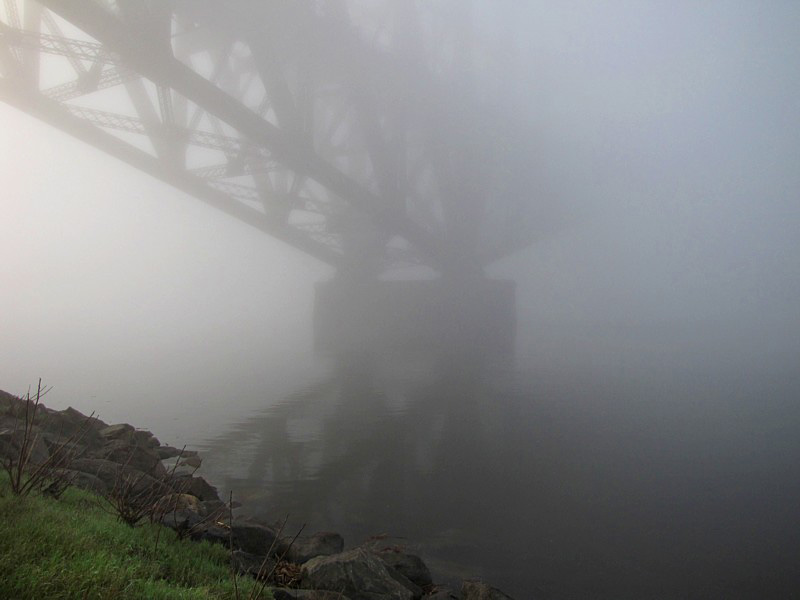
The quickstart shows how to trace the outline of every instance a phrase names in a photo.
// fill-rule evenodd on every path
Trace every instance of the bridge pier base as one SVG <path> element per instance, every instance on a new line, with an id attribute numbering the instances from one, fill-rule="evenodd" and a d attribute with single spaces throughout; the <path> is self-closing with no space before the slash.
<path id="1" fill-rule="evenodd" d="M 318 351 L 327 355 L 390 349 L 413 350 L 468 348 L 495 353 L 513 352 L 516 320 L 514 281 L 492 280 L 482 277 L 464 282 L 436 280 L 391 281 L 335 279 L 317 284 L 314 315 L 315 345 Z"/>

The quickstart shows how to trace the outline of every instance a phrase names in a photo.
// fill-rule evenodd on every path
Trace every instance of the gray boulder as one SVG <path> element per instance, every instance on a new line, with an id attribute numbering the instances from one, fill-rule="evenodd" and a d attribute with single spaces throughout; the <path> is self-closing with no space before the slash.
<path id="1" fill-rule="evenodd" d="M 226 503 L 220 501 L 210 500 L 201 502 L 201 514 L 206 515 L 213 515 L 217 519 L 221 518 L 227 520 L 229 516 L 229 509 Z M 236 508 L 236 502 L 233 508 Z"/>
<path id="2" fill-rule="evenodd" d="M 230 542 L 232 537 L 234 549 L 253 555 L 265 556 L 273 545 L 275 534 L 270 528 L 253 522 L 238 520 L 234 520 L 232 528 L 211 523 L 202 526 L 196 537 L 200 539 L 230 547 Z"/>
<path id="3" fill-rule="evenodd" d="M 357 548 L 336 555 L 313 558 L 303 565 L 301 573 L 301 583 L 304 588 L 341 592 L 354 600 L 417 600 L 422 597 L 422 590 L 408 579 L 387 565 L 373 553 L 363 548 Z"/>
<path id="4" fill-rule="evenodd" d="M 260 555 L 248 553 L 240 550 L 237 550 L 231 553 L 231 565 L 239 574 L 252 576 L 257 579 L 260 572 L 264 578 L 273 571 L 276 563 L 274 559 Z"/>
<path id="5" fill-rule="evenodd" d="M 86 448 L 94 449 L 102 445 L 104 440 L 98 432 L 106 425 L 95 418 L 91 418 L 70 407 L 62 411 L 49 412 L 42 422 L 42 427 L 46 432 L 48 443 L 52 445 L 61 443 L 71 439 Z"/>
<path id="6" fill-rule="evenodd" d="M 131 439 L 135 430 L 133 426 L 123 423 L 108 426 L 99 430 L 99 433 L 102 438 L 107 441 L 120 439 L 127 440 Z"/>
<path id="7" fill-rule="evenodd" d="M 172 485 L 176 492 L 190 494 L 197 497 L 202 501 L 220 501 L 216 488 L 210 485 L 204 478 L 196 476 L 180 476 L 176 474 Z"/>
<path id="8" fill-rule="evenodd" d="M 160 446 L 154 449 L 161 460 L 165 460 L 171 458 L 179 456 L 181 454 L 181 450 L 171 446 Z"/>
<path id="9" fill-rule="evenodd" d="M 13 409 L 11 408 L 17 406 L 20 401 L 18 397 L 2 390 L 0 390 L 0 411 L 4 412 Z"/>
<path id="10" fill-rule="evenodd" d="M 93 492 L 100 495 L 105 495 L 108 491 L 108 486 L 99 478 L 92 474 L 70 469 L 59 469 L 55 472 L 71 484 L 79 488 Z"/>
<path id="11" fill-rule="evenodd" d="M 195 455 L 193 456 L 189 456 L 181 460 L 178 464 L 181 466 L 188 467 L 192 469 L 197 469 L 201 467 L 202 460 L 199 456 Z"/>
<path id="12" fill-rule="evenodd" d="M 249 521 L 241 520 L 234 520 L 232 528 L 234 544 L 235 547 L 251 554 L 266 555 L 274 543 L 276 538 L 275 533 L 272 529 L 263 525 Z"/>
<path id="13" fill-rule="evenodd" d="M 196 512 L 187 508 L 181 508 L 167 512 L 161 517 L 161 524 L 170 528 L 178 532 L 189 532 L 192 528 L 196 528 L 202 524 L 203 520 L 201 516 Z"/>
<path id="14" fill-rule="evenodd" d="M 194 539 L 207 541 L 211 543 L 216 543 L 221 544 L 226 547 L 230 547 L 230 529 L 214 524 L 209 525 L 204 525 L 197 533 L 194 537 Z"/>
<path id="15" fill-rule="evenodd" d="M 391 549 L 379 551 L 378 556 L 389 566 L 393 568 L 402 574 L 415 584 L 423 588 L 432 584 L 432 580 L 430 571 L 421 558 L 415 555 Z"/>
<path id="16" fill-rule="evenodd" d="M 281 540 L 278 549 L 279 554 L 286 553 L 286 560 L 298 564 L 302 564 L 315 557 L 320 556 L 328 556 L 340 553 L 344 550 L 344 540 L 340 534 L 332 532 L 317 532 L 311 536 L 305 537 L 299 537 L 289 546 L 291 540 L 285 538 Z"/>
<path id="17" fill-rule="evenodd" d="M 167 492 L 165 485 L 160 481 L 147 474 L 132 467 L 121 465 L 115 462 L 98 458 L 78 458 L 70 464 L 70 469 L 98 477 L 109 490 L 126 482 L 132 483 L 137 491 L 150 490 Z"/>
<path id="18" fill-rule="evenodd" d="M 160 446 L 160 441 L 149 431 L 136 429 L 132 435 L 133 439 L 136 444 L 144 447 L 154 449 Z"/>
<path id="19" fill-rule="evenodd" d="M 43 432 L 42 437 L 51 453 L 58 453 L 67 460 L 86 455 L 89 448 L 86 444 L 74 441 L 69 441 L 61 435 L 48 432 Z"/>
<path id="20" fill-rule="evenodd" d="M 19 424 L 16 431 L 10 427 L 0 428 L 0 456 L 4 459 L 10 458 L 15 463 L 19 458 L 19 454 L 23 444 L 24 438 L 24 433 L 22 430 L 23 424 Z M 29 444 L 29 455 L 28 460 L 29 464 L 36 465 L 46 462 L 50 456 L 50 452 L 47 444 L 41 432 L 37 427 L 32 430 L 32 444 Z"/>
<path id="21" fill-rule="evenodd" d="M 120 464 L 129 466 L 158 478 L 163 477 L 166 471 L 157 454 L 151 449 L 137 444 L 133 441 L 119 438 L 108 441 L 103 447 L 92 453 L 94 457 L 108 460 Z"/>

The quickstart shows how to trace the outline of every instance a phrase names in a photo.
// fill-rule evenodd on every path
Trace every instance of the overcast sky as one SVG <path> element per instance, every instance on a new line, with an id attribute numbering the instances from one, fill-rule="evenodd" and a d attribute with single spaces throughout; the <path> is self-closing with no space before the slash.
<path id="1" fill-rule="evenodd" d="M 726 320 L 751 326 L 767 321 L 786 337 L 776 349 L 787 357 L 800 326 L 800 35 L 800 4 L 793 2 L 477 2 L 486 35 L 512 36 L 518 47 L 513 118 L 528 119 L 537 127 L 543 184 L 587 209 L 574 225 L 493 267 L 491 273 L 518 279 L 521 328 L 531 330 L 544 323 Z M 0 211 L 0 387 L 17 393 L 41 376 L 61 390 L 64 403 L 118 392 L 141 399 L 134 412 L 111 417 L 133 419 L 187 389 L 207 399 L 227 393 L 256 398 L 264 387 L 289 386 L 312 361 L 310 321 L 313 283 L 332 274 L 325 266 L 0 103 Z"/>

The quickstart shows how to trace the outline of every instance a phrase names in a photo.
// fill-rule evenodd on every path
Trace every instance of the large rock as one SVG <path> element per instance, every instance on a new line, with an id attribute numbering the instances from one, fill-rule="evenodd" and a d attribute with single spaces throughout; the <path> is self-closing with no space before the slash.
<path id="1" fill-rule="evenodd" d="M 121 424 L 116 424 L 100 429 L 99 433 L 101 437 L 107 441 L 114 440 L 128 440 L 132 439 L 135 428 L 128 424 L 123 423 Z"/>
<path id="2" fill-rule="evenodd" d="M 162 481 L 132 467 L 121 465 L 112 461 L 96 458 L 80 458 L 73 461 L 70 465 L 71 469 L 92 475 L 98 478 L 111 490 L 127 482 L 134 484 L 134 490 L 139 491 L 151 490 L 155 493 L 161 492 L 165 493 L 169 491 Z"/>
<path id="3" fill-rule="evenodd" d="M 88 425 L 91 429 L 95 430 L 99 433 L 98 431 L 108 426 L 96 416 L 91 417 L 82 413 L 71 406 L 59 413 L 64 421 L 73 425 L 74 429 L 71 433 L 77 432 L 84 424 Z"/>
<path id="4" fill-rule="evenodd" d="M 170 528 L 181 534 L 190 534 L 197 539 L 202 535 L 204 525 L 203 519 L 199 514 L 191 510 L 183 508 L 167 512 L 161 517 L 161 524 Z"/>
<path id="5" fill-rule="evenodd" d="M 514 600 L 507 595 L 499 590 L 479 581 L 473 580 L 467 580 L 463 582 L 461 592 L 462 596 L 462 600 Z"/>
<path id="6" fill-rule="evenodd" d="M 186 493 L 197 497 L 202 501 L 220 501 L 216 488 L 210 485 L 204 478 L 196 476 L 178 476 L 177 473 L 173 480 L 172 485 L 174 490 L 180 493 Z"/>
<path id="7" fill-rule="evenodd" d="M 133 439 L 117 438 L 108 442 L 100 449 L 93 453 L 94 457 L 108 460 L 120 464 L 129 466 L 158 478 L 162 478 L 166 475 L 166 471 L 158 456 L 152 449 L 136 444 Z"/>
<path id="8" fill-rule="evenodd" d="M 286 554 L 285 559 L 297 564 L 302 564 L 315 557 L 320 556 L 328 556 L 340 553 L 344 550 L 344 540 L 340 534 L 332 532 L 317 532 L 311 536 L 298 538 L 289 546 L 291 539 L 283 538 L 278 547 L 278 554 Z"/>
<path id="9" fill-rule="evenodd" d="M 82 489 L 90 491 L 100 495 L 105 495 L 109 490 L 108 486 L 99 478 L 91 474 L 70 469 L 57 469 L 56 473 L 71 484 Z"/>
<path id="10" fill-rule="evenodd" d="M 137 445 L 152 449 L 154 449 L 160 446 L 160 442 L 150 431 L 144 430 L 135 430 L 132 435 L 133 440 Z"/>
<path id="11" fill-rule="evenodd" d="M 177 465 L 184 467 L 188 467 L 195 470 L 200 468 L 202 463 L 202 459 L 198 456 L 190 456 L 181 460 Z"/>
<path id="12" fill-rule="evenodd" d="M 201 501 L 201 514 L 211 516 L 214 520 L 221 519 L 228 521 L 230 509 L 226 504 L 220 501 L 210 500 L 208 501 Z M 236 502 L 233 508 L 236 508 Z"/>
<path id="13" fill-rule="evenodd" d="M 198 498 L 189 494 L 185 494 L 169 493 L 159 499 L 156 504 L 156 509 L 166 512 L 174 510 L 189 510 L 200 515 L 204 515 L 205 510 Z"/>
<path id="14" fill-rule="evenodd" d="M 415 555 L 391 549 L 379 551 L 378 555 L 387 565 L 393 568 L 402 574 L 415 584 L 423 588 L 432 584 L 431 573 L 420 557 Z"/>
<path id="15" fill-rule="evenodd" d="M 274 531 L 268 527 L 254 522 L 242 520 L 234 520 L 232 528 L 234 546 L 239 549 L 252 554 L 265 555 L 269 552 L 270 548 L 274 548 L 274 544 L 276 537 Z"/>
<path id="16" fill-rule="evenodd" d="M 229 548 L 231 535 L 229 527 L 224 527 L 214 524 L 205 524 L 196 534 L 193 539 L 201 541 L 203 540 L 212 543 L 217 543 Z"/>
<path id="17" fill-rule="evenodd" d="M 258 579 L 260 573 L 264 579 L 274 570 L 276 563 L 274 559 L 260 555 L 248 553 L 240 550 L 237 550 L 231 553 L 231 565 L 239 574 L 251 576 Z"/>
<path id="18" fill-rule="evenodd" d="M 0 457 L 4 460 L 10 458 L 15 464 L 19 459 L 20 452 L 24 441 L 24 432 L 21 428 L 25 425 L 20 423 L 16 431 L 11 427 L 0 428 Z M 31 439 L 28 444 L 28 464 L 33 465 L 38 465 L 47 461 L 50 456 L 50 451 L 41 431 L 37 428 L 31 429 Z"/>
<path id="19" fill-rule="evenodd" d="M 20 401 L 18 397 L 14 395 L 4 391 L 0 390 L 0 411 L 5 412 L 11 409 L 17 405 Z"/>
<path id="20" fill-rule="evenodd" d="M 49 432 L 44 432 L 42 436 L 51 454 L 59 454 L 63 460 L 71 460 L 86 455 L 89 449 L 87 445 L 76 441 L 69 441 L 61 435 Z"/>
<path id="21" fill-rule="evenodd" d="M 42 420 L 42 427 L 46 431 L 48 442 L 54 445 L 70 441 L 78 444 L 86 449 L 94 449 L 100 447 L 105 441 L 99 432 L 106 425 L 96 418 L 85 415 L 70 406 L 66 410 L 48 412 L 47 416 Z"/>
<path id="22" fill-rule="evenodd" d="M 416 600 L 422 597 L 422 590 L 402 575 L 387 565 L 373 553 L 363 548 L 357 548 L 350 551 L 330 556 L 313 558 L 303 565 L 301 575 L 302 587 L 340 592 L 356 600 Z"/>
<path id="23" fill-rule="evenodd" d="M 273 543 L 275 539 L 275 534 L 273 530 L 263 525 L 243 520 L 234 520 L 232 530 L 228 526 L 211 523 L 205 524 L 197 534 L 197 538 L 230 547 L 230 542 L 232 537 L 234 550 L 240 550 L 246 553 L 263 556 L 267 555 L 271 547 L 274 551 Z"/>
<path id="24" fill-rule="evenodd" d="M 177 448 L 170 446 L 160 446 L 154 449 L 161 460 L 169 459 L 181 455 L 181 450 Z"/>

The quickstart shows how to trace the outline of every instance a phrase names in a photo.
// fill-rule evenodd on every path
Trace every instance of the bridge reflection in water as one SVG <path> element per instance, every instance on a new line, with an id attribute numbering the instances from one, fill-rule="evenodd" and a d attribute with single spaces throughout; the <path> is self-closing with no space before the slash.
<path id="1" fill-rule="evenodd" d="M 488 523 L 486 501 L 503 513 L 508 509 L 508 485 L 495 477 L 498 472 L 513 473 L 505 465 L 512 460 L 515 414 L 484 401 L 497 395 L 488 389 L 485 373 L 499 357 L 508 362 L 513 348 L 514 289 L 512 283 L 481 279 L 459 287 L 440 280 L 389 282 L 358 282 L 338 280 L 318 285 L 315 324 L 317 348 L 331 360 L 330 376 L 208 443 L 208 472 L 224 474 L 225 487 L 234 490 L 252 508 L 273 519 L 286 512 L 322 528 L 337 528 L 353 543 L 383 532 L 399 539 L 389 543 L 425 544 L 427 555 L 456 562 L 438 565 L 441 571 L 462 571 L 459 561 L 472 562 L 473 570 L 484 564 L 483 556 L 469 556 L 473 550 L 486 551 L 463 523 Z M 486 437 L 504 442 L 505 450 L 484 441 Z"/>
<path id="2" fill-rule="evenodd" d="M 792 389 L 775 389 L 774 381 L 788 380 L 788 373 L 735 369 L 698 358 L 681 363 L 667 350 L 657 370 L 649 356 L 627 374 L 604 365 L 519 365 L 508 355 L 467 344 L 428 352 L 370 348 L 329 358 L 329 374 L 261 412 L 245 416 L 239 425 L 208 442 L 204 471 L 264 518 L 277 520 L 290 513 L 294 526 L 306 521 L 311 530 L 335 529 L 353 546 L 378 533 L 392 536 L 384 543 L 407 545 L 424 556 L 439 580 L 482 575 L 515 597 L 585 597 L 612 598 L 679 597 L 687 589 L 706 590 L 709 597 L 754 597 L 753 592 L 786 589 L 797 575 L 791 559 L 800 547 L 798 520 L 790 498 L 800 497 L 800 482 L 791 476 L 799 448 L 791 426 L 799 417 Z M 755 452 L 747 440 L 767 434 L 773 442 Z M 758 578 L 762 565 L 768 565 L 774 579 Z M 743 482 L 758 483 L 744 490 Z"/>
<path id="3" fill-rule="evenodd" d="M 312 528 L 333 528 L 343 533 L 350 545 L 385 532 L 393 538 L 386 542 L 418 547 L 440 573 L 456 576 L 492 568 L 486 554 L 493 541 L 508 543 L 502 528 L 511 524 L 507 515 L 516 513 L 530 474 L 523 472 L 518 457 L 527 440 L 510 405 L 498 411 L 505 377 L 474 352 L 451 355 L 428 353 L 411 358 L 385 349 L 332 358 L 330 377 L 302 390 L 260 414 L 251 416 L 222 436 L 209 441 L 205 469 L 243 500 L 246 506 L 273 520 L 290 513 L 294 522 L 307 521 Z M 497 547 L 491 553 L 498 558 L 504 553 Z"/>

